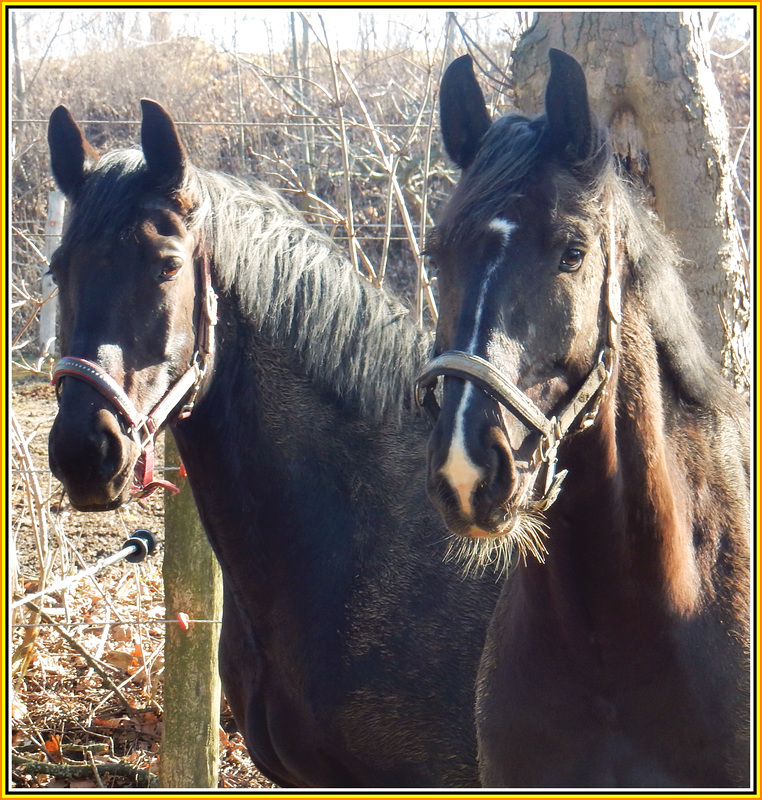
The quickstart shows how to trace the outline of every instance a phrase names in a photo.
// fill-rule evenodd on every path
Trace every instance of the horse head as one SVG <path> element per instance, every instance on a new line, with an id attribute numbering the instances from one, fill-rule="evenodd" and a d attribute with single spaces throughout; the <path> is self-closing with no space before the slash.
<path id="1" fill-rule="evenodd" d="M 48 134 L 53 176 L 71 205 L 61 244 L 52 258 L 50 270 L 57 284 L 61 308 L 60 351 L 63 357 L 53 372 L 60 406 L 49 437 L 49 461 L 54 475 L 61 480 L 75 509 L 87 511 L 114 509 L 134 494 L 144 494 L 165 483 L 152 478 L 153 440 L 159 428 L 179 410 L 198 389 L 202 371 L 199 363 L 210 349 L 208 335 L 198 336 L 204 316 L 197 300 L 198 284 L 204 284 L 198 237 L 189 222 L 194 210 L 187 179 L 187 160 L 171 118 L 160 105 L 144 99 L 141 133 L 142 150 L 117 151 L 99 159 L 66 108 L 59 106 L 51 115 Z"/>
<path id="2" fill-rule="evenodd" d="M 479 540 L 500 538 L 542 558 L 542 515 L 558 493 L 564 473 L 556 468 L 559 443 L 592 417 L 610 373 L 618 292 L 613 255 L 613 224 L 605 208 L 611 170 L 606 138 L 590 111 L 584 74 L 574 59 L 559 51 L 551 51 L 551 70 L 545 97 L 545 114 L 532 119 L 512 114 L 491 122 L 468 55 L 453 61 L 444 75 L 440 92 L 441 127 L 446 151 L 463 174 L 436 227 L 429 233 L 426 250 L 437 273 L 440 309 L 434 359 L 422 376 L 418 391 L 432 390 L 438 377 L 443 377 L 441 404 L 429 444 L 428 494 L 452 532 Z"/>

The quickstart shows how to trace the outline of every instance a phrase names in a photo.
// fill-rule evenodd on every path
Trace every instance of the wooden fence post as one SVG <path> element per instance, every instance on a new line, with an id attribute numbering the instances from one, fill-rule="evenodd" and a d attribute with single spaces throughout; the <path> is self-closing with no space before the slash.
<path id="1" fill-rule="evenodd" d="M 186 631 L 178 624 L 168 623 L 165 644 L 164 701 L 164 722 L 161 747 L 160 784 L 166 788 L 217 788 L 219 767 L 220 681 L 218 671 L 219 623 L 190 622 Z M 192 620 L 220 620 L 222 611 L 222 587 L 220 570 L 200 522 L 187 479 L 172 473 L 172 480 L 181 489 L 178 495 L 165 494 L 165 548 L 163 571 L 167 619 L 175 619 L 178 613 L 185 613 Z M 178 466 L 180 461 L 175 442 L 170 433 L 165 432 L 165 464 Z"/>
<path id="2" fill-rule="evenodd" d="M 55 351 L 56 324 L 57 308 L 57 296 L 51 296 L 55 288 L 52 278 L 48 272 L 47 264 L 44 264 L 41 280 L 41 294 L 43 303 L 39 313 L 39 344 L 40 352 L 43 356 Z M 65 198 L 62 192 L 56 191 L 51 191 L 48 196 L 48 209 L 44 240 L 44 254 L 48 264 L 60 242 L 65 210 Z"/>

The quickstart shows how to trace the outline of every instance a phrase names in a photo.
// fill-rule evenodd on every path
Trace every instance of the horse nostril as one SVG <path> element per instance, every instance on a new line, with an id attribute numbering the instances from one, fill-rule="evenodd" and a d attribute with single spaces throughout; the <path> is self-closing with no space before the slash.
<path id="1" fill-rule="evenodd" d="M 50 432 L 49 441 L 49 462 L 53 474 L 65 483 L 73 481 L 78 483 L 94 480 L 105 482 L 112 480 L 123 468 L 127 456 L 118 422 L 113 414 L 105 410 L 99 410 L 94 417 L 67 418 L 59 413 Z"/>
<path id="2" fill-rule="evenodd" d="M 486 460 L 486 473 L 482 486 L 485 497 L 493 507 L 500 505 L 510 500 L 516 492 L 518 483 L 515 464 L 507 438 L 501 429 L 493 427 L 486 434 L 487 441 L 485 450 Z"/>
<path id="3" fill-rule="evenodd" d="M 97 413 L 94 427 L 93 442 L 98 448 L 100 459 L 100 475 L 103 480 L 108 481 L 120 472 L 124 464 L 126 456 L 120 427 L 115 415 L 104 409 Z"/>

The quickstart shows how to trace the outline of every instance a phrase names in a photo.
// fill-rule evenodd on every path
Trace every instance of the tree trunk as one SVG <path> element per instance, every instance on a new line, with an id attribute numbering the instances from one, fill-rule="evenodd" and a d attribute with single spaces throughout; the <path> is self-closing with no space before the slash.
<path id="1" fill-rule="evenodd" d="M 220 682 L 218 671 L 219 624 L 191 621 L 186 631 L 178 624 L 168 624 L 165 645 L 164 717 L 159 781 L 164 788 L 218 788 L 219 756 Z M 165 500 L 165 552 L 163 570 L 167 618 L 174 619 L 180 611 L 192 620 L 220 620 L 222 611 L 222 593 L 220 571 L 198 517 L 192 494 L 186 478 L 178 477 L 176 483 L 181 491 L 176 497 L 167 493 Z M 171 434 L 165 433 L 165 464 L 179 465 L 179 455 Z"/>
<path id="2" fill-rule="evenodd" d="M 732 165 L 729 153 L 727 120 L 709 62 L 709 52 L 697 15 L 674 12 L 539 12 L 536 24 L 522 36 L 514 51 L 513 71 L 518 107 L 527 114 L 542 110 L 550 46 L 572 54 L 585 69 L 593 108 L 611 129 L 616 155 L 644 180 L 659 217 L 680 247 L 687 261 L 683 274 L 708 345 L 717 362 L 738 387 L 748 391 L 750 383 L 750 314 L 749 267 L 741 247 L 732 199 Z"/>
<path id="3" fill-rule="evenodd" d="M 17 119 L 26 119 L 26 95 L 25 78 L 21 55 L 19 50 L 16 14 L 12 12 L 10 13 L 11 29 L 11 37 L 13 53 L 13 100 L 15 101 L 13 111 Z"/>
<path id="4" fill-rule="evenodd" d="M 167 11 L 149 11 L 150 33 L 150 41 L 154 43 L 162 43 L 170 40 L 171 36 L 172 22 L 171 12 Z"/>

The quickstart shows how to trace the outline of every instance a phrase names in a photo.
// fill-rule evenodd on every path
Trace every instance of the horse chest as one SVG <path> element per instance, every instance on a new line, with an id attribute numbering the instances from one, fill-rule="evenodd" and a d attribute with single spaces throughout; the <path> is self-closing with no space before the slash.
<path id="1" fill-rule="evenodd" d="M 477 695 L 477 722 L 483 785 L 498 787 L 671 787 L 735 785 L 739 768 L 717 754 L 733 749 L 734 725 L 731 699 L 735 690 L 725 674 L 726 690 L 717 690 L 723 679 L 703 652 L 691 645 L 690 637 L 655 614 L 644 614 L 637 625 L 627 625 L 627 618 L 596 629 L 585 625 L 579 616 L 554 617 L 547 606 L 534 606 L 520 590 L 521 580 L 515 580 L 512 589 L 504 589 L 491 626 L 481 664 Z M 707 634 L 694 632 L 692 639 L 707 642 Z"/>

